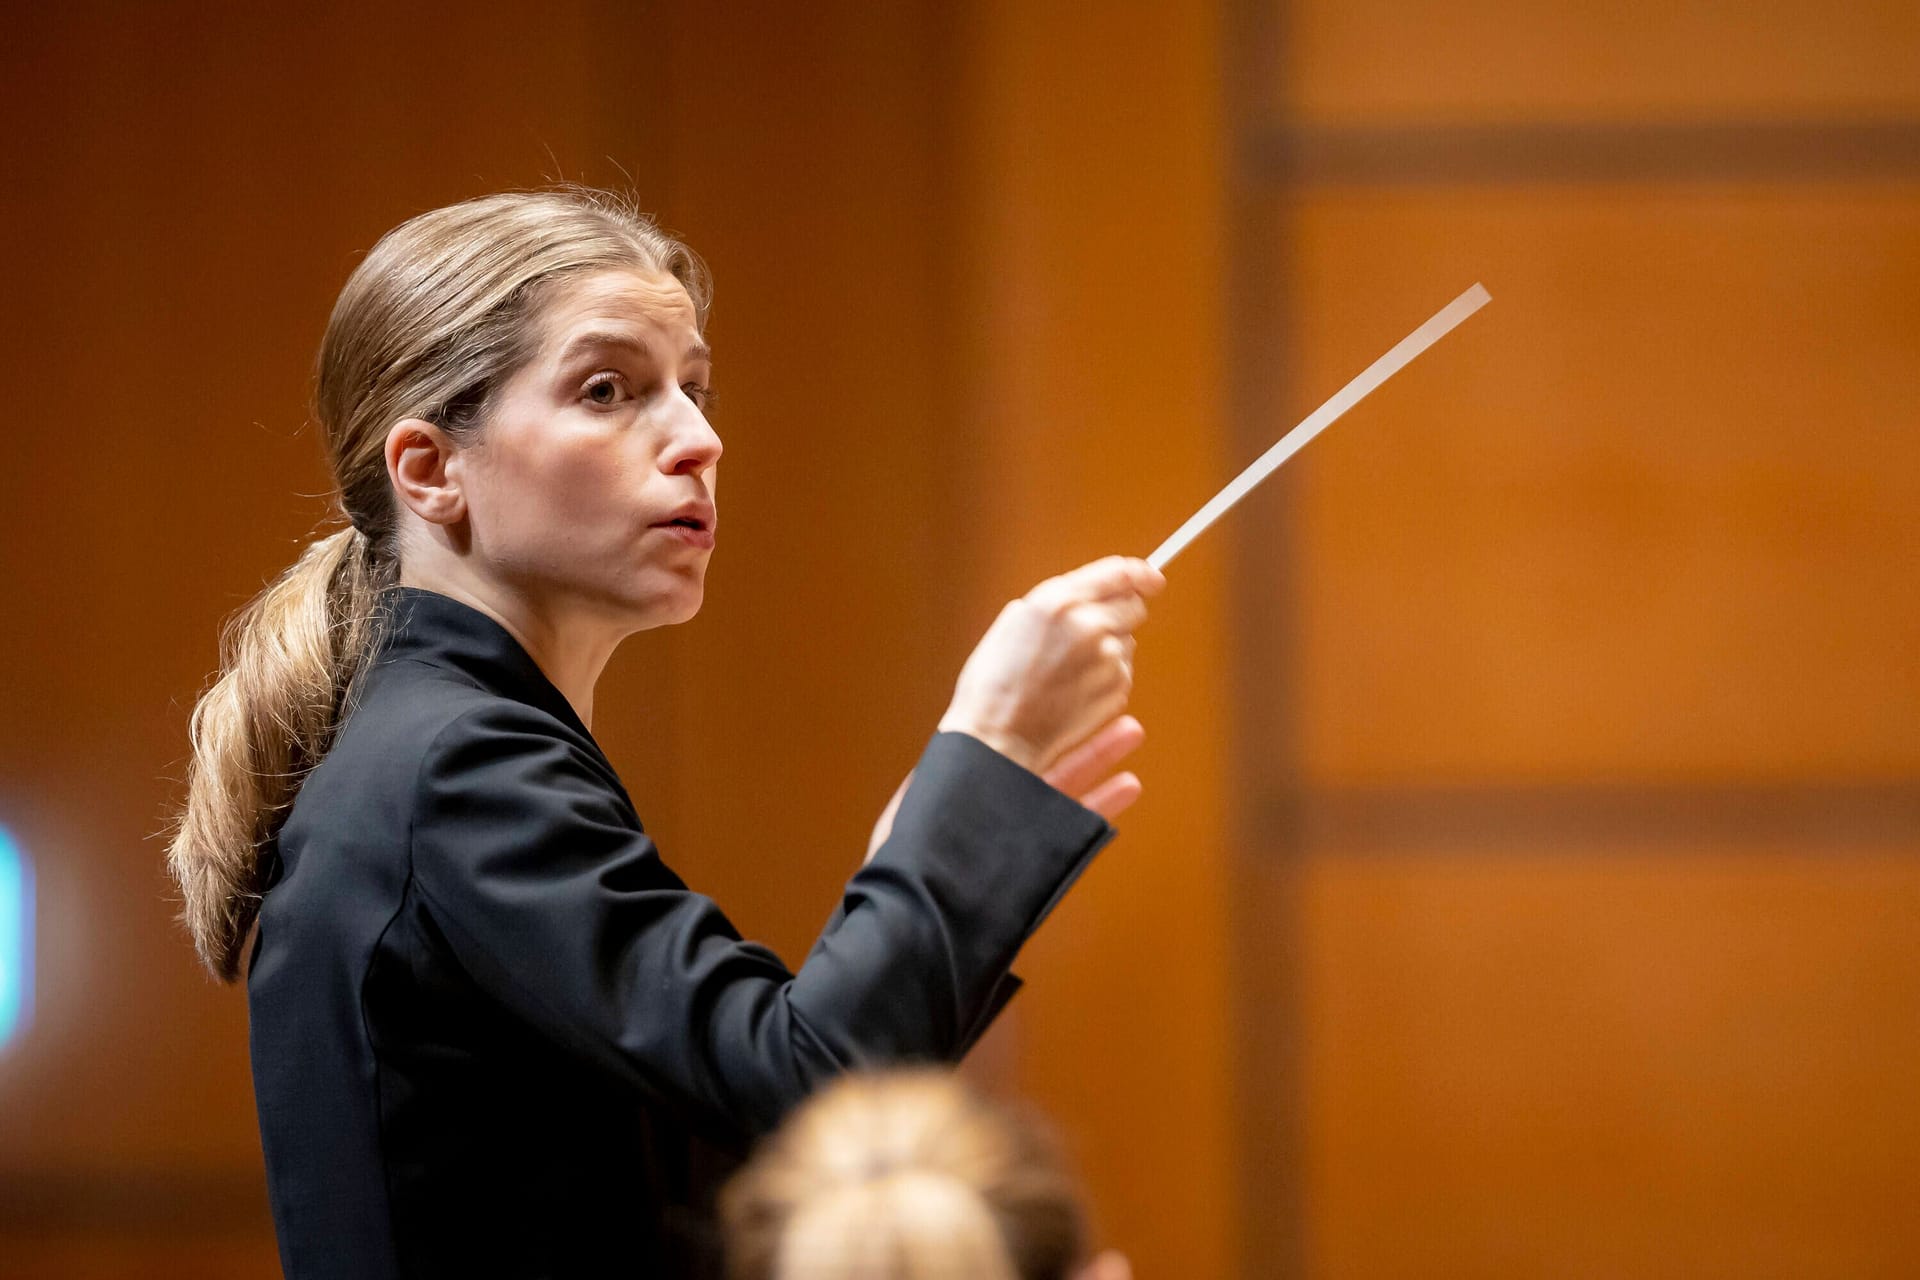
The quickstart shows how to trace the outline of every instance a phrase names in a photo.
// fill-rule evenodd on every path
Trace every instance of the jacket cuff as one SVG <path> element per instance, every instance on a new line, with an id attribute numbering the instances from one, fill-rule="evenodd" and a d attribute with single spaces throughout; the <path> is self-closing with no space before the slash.
<path id="1" fill-rule="evenodd" d="M 972 1044 L 1018 987 L 1003 982 L 1019 950 L 1116 831 L 1101 816 L 978 739 L 964 733 L 939 732 L 929 741 L 895 819 L 893 831 L 868 868 L 884 876 L 906 870 L 938 902 L 937 913 L 949 921 L 945 945 L 955 984 L 955 1049 Z"/>
<path id="2" fill-rule="evenodd" d="M 981 740 L 963 732 L 936 732 L 926 748 L 896 819 L 896 829 L 915 799 L 931 803 L 969 833 L 997 835 L 1002 856 L 979 870 L 1000 875 L 1001 900 L 1039 898 L 1032 904 L 1020 940 L 1034 932 L 1085 870 L 1095 854 L 1118 834 L 1103 817 Z"/>

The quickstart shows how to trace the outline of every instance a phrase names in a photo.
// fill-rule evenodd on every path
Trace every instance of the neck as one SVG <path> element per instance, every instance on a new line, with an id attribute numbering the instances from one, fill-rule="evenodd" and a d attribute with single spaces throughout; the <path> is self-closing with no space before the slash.
<path id="1" fill-rule="evenodd" d="M 567 700 L 584 726 L 591 730 L 594 688 L 621 636 L 615 632 L 537 602 L 497 584 L 474 581 L 466 575 L 411 569 L 403 565 L 399 584 L 431 591 L 456 599 L 489 616 L 508 631 Z"/>

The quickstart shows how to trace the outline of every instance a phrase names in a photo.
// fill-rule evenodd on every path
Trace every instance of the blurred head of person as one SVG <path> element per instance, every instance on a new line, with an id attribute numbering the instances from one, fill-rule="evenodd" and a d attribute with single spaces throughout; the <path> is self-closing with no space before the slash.
<path id="1" fill-rule="evenodd" d="M 710 366 L 703 333 L 709 298 L 708 275 L 696 255 L 618 198 L 585 188 L 494 194 L 417 215 L 386 234 L 350 275 L 335 305 L 319 352 L 314 403 L 343 518 L 228 623 L 219 675 L 194 709 L 187 799 L 175 820 L 168 857 L 197 950 L 216 975 L 234 980 L 267 877 L 261 855 L 344 719 L 384 625 L 385 588 L 410 584 L 452 596 L 494 615 L 526 646 L 588 668 L 631 632 L 687 619 L 699 609 L 713 537 L 715 471 L 721 444 L 705 418 Z"/>
<path id="2" fill-rule="evenodd" d="M 720 1208 L 733 1280 L 1131 1280 L 1126 1260 L 1114 1252 L 1089 1257 L 1087 1221 L 1080 1194 L 1054 1143 L 1036 1118 L 984 1099 L 947 1071 L 920 1069 L 848 1077 L 828 1087 L 794 1112 L 723 1192 Z"/>

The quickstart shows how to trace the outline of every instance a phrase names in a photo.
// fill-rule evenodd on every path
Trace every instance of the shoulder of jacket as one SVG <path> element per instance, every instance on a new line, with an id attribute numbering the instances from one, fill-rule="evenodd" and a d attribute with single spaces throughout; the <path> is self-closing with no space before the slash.
<path id="1" fill-rule="evenodd" d="M 437 710 L 427 742 L 427 754 L 455 747 L 470 738 L 495 738 L 504 736 L 555 739 L 576 747 L 587 747 L 575 729 L 548 711 L 526 702 L 482 689 L 465 689 L 461 695 L 447 700 Z"/>
<path id="2" fill-rule="evenodd" d="M 425 741 L 421 757 L 421 775 L 469 767 L 475 763 L 495 764 L 521 754 L 551 763 L 559 755 L 583 773 L 588 774 L 625 796 L 624 788 L 595 743 L 582 735 L 578 729 L 541 707 L 477 688 L 445 707 Z"/>
<path id="3" fill-rule="evenodd" d="M 637 832 L 644 830 L 629 792 L 597 746 L 572 726 L 542 708 L 498 695 L 482 694 L 447 716 L 420 753 L 412 781 L 415 813 L 441 812 L 451 796 L 468 798 L 450 801 L 458 807 L 483 794 L 490 804 L 501 796 L 524 794 L 523 804 L 535 805 L 539 796 L 572 795 L 575 803 L 597 796 Z"/>

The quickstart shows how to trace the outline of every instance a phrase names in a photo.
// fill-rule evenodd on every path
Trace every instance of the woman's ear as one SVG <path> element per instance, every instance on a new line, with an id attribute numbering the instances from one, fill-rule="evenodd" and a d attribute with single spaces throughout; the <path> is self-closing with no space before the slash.
<path id="1" fill-rule="evenodd" d="M 1107 1250 L 1092 1258 L 1077 1274 L 1074 1280 L 1132 1280 L 1132 1273 L 1130 1264 L 1124 1255 L 1114 1250 Z"/>
<path id="2" fill-rule="evenodd" d="M 422 419 L 408 418 L 393 425 L 385 441 L 385 461 L 390 480 L 401 502 L 422 519 L 436 525 L 450 525 L 464 518 L 466 505 L 455 460 L 458 453 L 450 438 L 437 426 Z"/>

